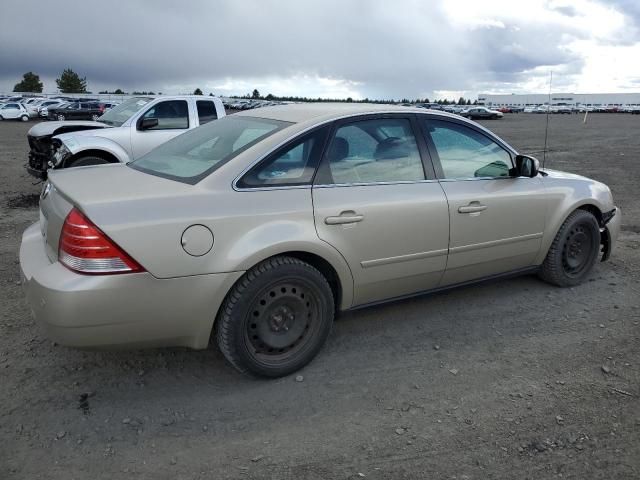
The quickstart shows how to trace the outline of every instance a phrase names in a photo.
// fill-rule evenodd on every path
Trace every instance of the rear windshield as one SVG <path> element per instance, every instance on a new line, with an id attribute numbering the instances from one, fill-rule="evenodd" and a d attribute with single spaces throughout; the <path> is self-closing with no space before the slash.
<path id="1" fill-rule="evenodd" d="M 291 123 L 268 119 L 231 115 L 191 130 L 161 145 L 144 156 L 129 163 L 132 168 L 151 174 L 187 183 L 194 184 L 243 151 Z"/>
<path id="2" fill-rule="evenodd" d="M 153 99 L 149 97 L 133 97 L 116 106 L 104 114 L 100 118 L 100 122 L 105 123 L 111 126 L 118 127 L 122 126 L 124 123 Z"/>

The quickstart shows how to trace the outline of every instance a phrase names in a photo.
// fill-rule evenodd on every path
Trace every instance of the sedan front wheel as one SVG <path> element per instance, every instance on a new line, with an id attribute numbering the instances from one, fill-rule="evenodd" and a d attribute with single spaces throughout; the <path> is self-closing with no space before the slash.
<path id="1" fill-rule="evenodd" d="M 587 278 L 597 260 L 600 248 L 600 232 L 598 222 L 594 215 L 585 210 L 576 210 L 569 215 L 559 230 L 541 267 L 539 275 L 543 280 L 560 287 L 568 287 L 580 284 Z"/>
<path id="2" fill-rule="evenodd" d="M 218 316 L 216 328 L 217 344 L 227 360 L 240 372 L 259 376 L 276 377 L 287 375 L 303 367 L 315 357 L 329 336 L 334 319 L 334 301 L 332 291 L 325 277 L 314 267 L 296 258 L 283 256 L 266 260 L 248 271 L 238 282 L 227 296 Z"/>

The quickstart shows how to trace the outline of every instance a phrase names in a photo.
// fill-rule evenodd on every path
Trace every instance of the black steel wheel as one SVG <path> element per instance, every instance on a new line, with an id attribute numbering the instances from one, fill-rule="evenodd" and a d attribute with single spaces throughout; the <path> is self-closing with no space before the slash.
<path id="1" fill-rule="evenodd" d="M 592 269 L 597 260 L 600 248 L 600 232 L 598 222 L 594 215 L 585 210 L 576 210 L 570 214 L 561 227 L 556 236 L 541 267 L 540 277 L 544 280 L 555 285 L 564 287 L 578 285 L 584 281 Z"/>
<path id="2" fill-rule="evenodd" d="M 274 257 L 256 266 L 241 278 L 228 295 L 218 316 L 216 334 L 219 347 L 229 362 L 241 372 L 270 377 L 277 377 L 289 374 L 303 367 L 318 353 L 330 333 L 334 315 L 334 303 L 332 291 L 324 276 L 311 265 L 291 257 Z"/>

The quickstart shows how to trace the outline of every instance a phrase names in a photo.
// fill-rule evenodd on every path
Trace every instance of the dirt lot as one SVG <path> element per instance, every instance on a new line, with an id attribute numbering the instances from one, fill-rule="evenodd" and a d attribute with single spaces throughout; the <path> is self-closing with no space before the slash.
<path id="1" fill-rule="evenodd" d="M 623 230 L 612 261 L 599 265 L 589 283 L 573 289 L 555 289 L 530 276 L 488 283 L 341 316 L 323 353 L 302 372 L 303 380 L 258 381 L 242 377 L 225 364 L 216 348 L 198 352 L 176 349 L 112 352 L 84 352 L 53 345 L 30 317 L 19 282 L 18 250 L 21 232 L 39 216 L 33 199 L 40 189 L 22 168 L 27 155 L 26 132 L 32 124 L 1 122 L 0 126 L 0 479 L 204 479 L 251 478 L 296 479 L 400 478 L 457 479 L 640 479 L 640 194 L 640 116 L 593 114 L 584 126 L 581 116 L 551 116 L 547 166 L 584 174 L 608 183 L 624 213 Z M 486 124 L 523 152 L 541 152 L 544 138 L 544 116 L 519 114 Z"/>

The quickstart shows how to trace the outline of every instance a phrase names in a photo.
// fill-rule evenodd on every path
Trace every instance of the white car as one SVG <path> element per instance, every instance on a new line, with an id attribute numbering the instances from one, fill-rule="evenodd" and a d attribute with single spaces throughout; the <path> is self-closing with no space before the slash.
<path id="1" fill-rule="evenodd" d="M 12 119 L 25 121 L 25 122 L 29 120 L 29 115 L 25 106 L 16 102 L 4 103 L 0 108 L 0 120 L 5 120 Z"/>

